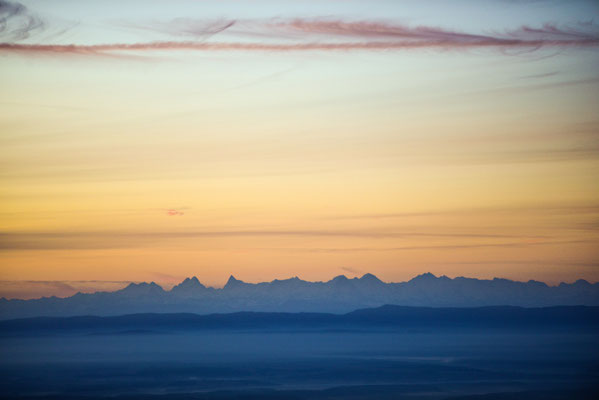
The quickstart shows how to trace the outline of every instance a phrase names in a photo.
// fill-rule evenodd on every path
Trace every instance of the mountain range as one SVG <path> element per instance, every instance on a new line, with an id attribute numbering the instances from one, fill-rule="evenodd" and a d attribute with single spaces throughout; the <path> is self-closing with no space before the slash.
<path id="1" fill-rule="evenodd" d="M 244 311 L 267 312 L 300 312 L 345 313 L 359 309 L 377 307 L 389 304 L 405 306 L 430 307 L 467 307 L 502 306 L 540 307 L 574 305 L 599 306 L 599 283 L 592 284 L 584 280 L 551 286 L 539 281 L 522 282 L 496 278 L 491 280 L 484 280 L 462 277 L 452 278 L 425 273 L 406 282 L 394 283 L 385 283 L 372 274 L 366 274 L 359 278 L 349 279 L 342 274 L 326 282 L 310 282 L 295 278 L 254 284 L 241 281 L 231 276 L 225 286 L 221 289 L 204 286 L 196 277 L 188 278 L 168 291 L 155 283 L 132 283 L 123 289 L 112 292 L 78 293 L 68 298 L 46 297 L 32 300 L 0 299 L 0 319 L 10 319 L 43 316 L 69 316 L 86 315 L 107 316 L 140 313 L 193 313 L 198 314 L 227 313 Z"/>

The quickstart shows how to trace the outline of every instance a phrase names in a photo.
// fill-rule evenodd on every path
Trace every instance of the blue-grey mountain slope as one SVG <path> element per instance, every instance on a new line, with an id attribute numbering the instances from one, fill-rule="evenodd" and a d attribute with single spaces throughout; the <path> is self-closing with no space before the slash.
<path id="1" fill-rule="evenodd" d="M 407 282 L 395 283 L 386 283 L 371 274 L 351 279 L 341 275 L 327 282 L 310 282 L 295 278 L 254 284 L 241 281 L 231 276 L 223 289 L 205 287 L 196 277 L 188 278 L 168 292 L 155 283 L 133 283 L 123 289 L 114 292 L 82 293 L 66 298 L 51 297 L 32 300 L 14 300 L 0 299 L 0 319 L 6 319 L 45 316 L 64 316 L 87 315 L 107 316 L 140 313 L 191 313 L 204 314 L 246 311 L 267 312 L 307 312 L 344 313 L 363 308 L 377 307 L 387 304 L 424 307 L 455 307 L 508 306 L 539 307 L 569 305 L 599 306 L 599 283 L 592 284 L 584 280 L 552 286 L 536 281 L 521 282 L 502 279 L 483 280 L 460 277 L 452 279 L 445 276 L 437 277 L 429 273 L 418 276 Z"/>

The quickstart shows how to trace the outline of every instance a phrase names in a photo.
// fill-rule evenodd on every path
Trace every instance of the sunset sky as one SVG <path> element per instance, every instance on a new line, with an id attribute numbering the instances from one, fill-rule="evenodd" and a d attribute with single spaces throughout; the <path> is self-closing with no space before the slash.
<path id="1" fill-rule="evenodd" d="M 195 274 L 206 285 L 222 286 L 230 274 L 249 283 L 296 276 L 308 280 L 328 280 L 336 275 L 359 276 L 369 271 L 385 281 L 402 281 L 427 271 L 438 275 L 541 280 L 553 284 L 581 279 L 599 281 L 599 2 L 590 0 L 366 1 L 317 0 L 229 1 L 181 0 L 32 1 L 0 2 L 0 296 L 24 298 L 114 289 L 130 281 L 154 281 L 167 287 Z"/>

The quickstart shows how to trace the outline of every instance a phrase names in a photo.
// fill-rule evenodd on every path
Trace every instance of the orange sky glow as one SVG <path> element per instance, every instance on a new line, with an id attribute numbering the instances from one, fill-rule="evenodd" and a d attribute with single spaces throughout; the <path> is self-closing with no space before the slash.
<path id="1" fill-rule="evenodd" d="M 22 37 L 10 18 L 0 38 L 0 296 L 28 298 L 46 295 L 71 295 L 74 291 L 115 290 L 130 281 L 153 281 L 168 287 L 194 274 L 206 285 L 222 286 L 230 275 L 252 282 L 297 276 L 306 280 L 328 280 L 340 274 L 355 276 L 369 272 L 386 281 L 403 281 L 428 271 L 438 275 L 541 280 L 553 284 L 580 279 L 599 281 L 599 30 L 596 24 L 578 24 L 583 16 L 599 12 L 596 2 L 583 2 L 562 14 L 528 2 L 510 5 L 523 10 L 514 21 L 498 13 L 480 26 L 456 12 L 426 12 L 416 1 L 363 14 L 349 5 L 315 3 L 311 12 L 297 10 L 290 1 L 288 11 L 238 8 L 202 9 L 204 2 L 180 2 L 162 14 L 159 1 L 154 12 L 125 8 L 119 14 L 85 13 L 83 6 L 59 1 L 54 11 L 39 1 L 22 2 L 27 12 L 46 23 Z"/>

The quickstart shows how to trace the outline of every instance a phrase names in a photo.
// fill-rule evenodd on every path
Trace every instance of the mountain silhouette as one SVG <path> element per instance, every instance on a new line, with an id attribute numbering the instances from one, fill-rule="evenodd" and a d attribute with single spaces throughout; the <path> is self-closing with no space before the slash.
<path id="1" fill-rule="evenodd" d="M 0 321 L 0 336 L 36 335 L 53 332 L 68 331 L 92 331 L 98 333 L 125 333 L 164 332 L 195 330 L 226 329 L 239 330 L 288 329 L 305 331 L 314 330 L 318 331 L 335 329 L 369 331 L 373 329 L 388 330 L 423 328 L 448 329 L 456 328 L 461 330 L 465 328 L 479 329 L 520 330 L 537 329 L 569 332 L 573 329 L 596 332 L 599 327 L 599 307 L 579 306 L 562 306 L 538 308 L 526 308 L 510 306 L 501 306 L 462 308 L 438 308 L 385 305 L 377 308 L 362 309 L 343 314 L 244 312 L 202 315 L 187 313 L 158 314 L 152 313 L 102 317 L 98 316 L 58 317 L 35 317 Z"/>
<path id="2" fill-rule="evenodd" d="M 461 277 L 451 278 L 424 273 L 402 283 L 385 283 L 372 274 L 366 274 L 359 278 L 350 278 L 340 275 L 326 282 L 308 282 L 296 277 L 268 282 L 248 283 L 231 276 L 224 287 L 220 289 L 205 286 L 195 277 L 187 278 L 168 292 L 155 283 L 132 283 L 123 289 L 114 292 L 80 293 L 67 298 L 52 297 L 30 300 L 0 299 L 0 319 L 46 316 L 98 315 L 103 316 L 139 313 L 193 313 L 204 314 L 246 311 L 265 312 L 311 312 L 344 313 L 363 308 L 379 307 L 387 304 L 422 307 L 461 307 L 506 306 L 539 307 L 571 305 L 599 306 L 599 283 L 592 284 L 584 280 L 552 286 L 536 281 L 521 282 L 498 278 L 487 280 Z"/>
<path id="3" fill-rule="evenodd" d="M 199 297 L 203 295 L 208 291 L 214 289 L 208 288 L 202 284 L 200 282 L 196 276 L 191 278 L 187 278 L 179 284 L 174 286 L 170 291 L 171 294 L 177 297 L 194 298 Z"/>

